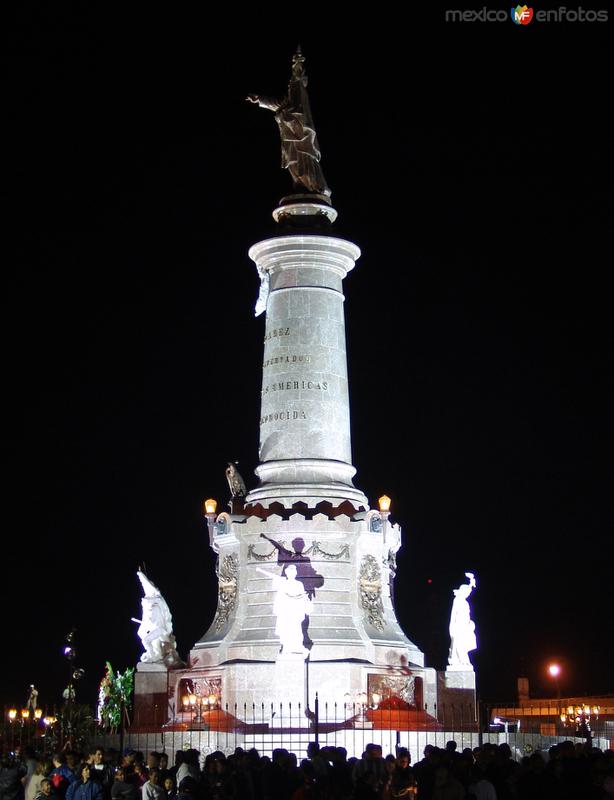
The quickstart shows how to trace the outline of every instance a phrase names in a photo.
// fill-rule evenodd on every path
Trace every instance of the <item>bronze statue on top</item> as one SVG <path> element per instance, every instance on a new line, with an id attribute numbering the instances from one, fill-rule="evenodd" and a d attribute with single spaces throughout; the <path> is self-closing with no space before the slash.
<path id="1" fill-rule="evenodd" d="M 304 67 L 305 60 L 299 45 L 292 61 L 292 76 L 289 84 L 287 97 L 280 100 L 249 94 L 246 100 L 274 112 L 280 133 L 282 156 L 282 167 L 289 170 L 297 193 L 311 193 L 321 195 L 326 201 L 331 195 L 319 163 L 321 156 L 306 89 L 308 80 Z"/>

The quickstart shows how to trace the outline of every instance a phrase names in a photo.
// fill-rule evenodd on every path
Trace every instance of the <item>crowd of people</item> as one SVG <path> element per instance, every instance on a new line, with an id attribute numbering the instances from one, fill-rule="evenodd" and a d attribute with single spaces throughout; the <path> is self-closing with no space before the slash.
<path id="1" fill-rule="evenodd" d="M 0 764 L 0 800 L 481 800 L 614 800 L 614 753 L 565 741 L 552 747 L 545 755 L 535 752 L 516 762 L 508 744 L 488 744 L 459 752 L 453 740 L 444 749 L 426 745 L 422 759 L 412 766 L 409 752 L 404 747 L 384 757 L 381 746 L 369 743 L 361 758 L 348 758 L 344 747 L 320 747 L 314 741 L 308 746 L 307 757 L 301 760 L 284 748 L 274 750 L 271 757 L 238 747 L 230 756 L 219 751 L 202 758 L 197 750 L 178 750 L 171 766 L 167 753 L 127 751 L 119 757 L 98 747 L 87 755 L 69 750 L 56 754 L 49 762 L 28 748 L 3 755 Z"/>

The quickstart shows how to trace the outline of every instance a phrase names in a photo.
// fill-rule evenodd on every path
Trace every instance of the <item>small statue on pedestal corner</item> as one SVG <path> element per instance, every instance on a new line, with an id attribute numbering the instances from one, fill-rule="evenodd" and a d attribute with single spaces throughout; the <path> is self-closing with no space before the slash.
<path id="1" fill-rule="evenodd" d="M 453 591 L 454 597 L 450 620 L 449 629 L 451 641 L 448 662 L 448 666 L 454 668 L 465 668 L 469 670 L 473 670 L 468 653 L 477 649 L 477 642 L 475 630 L 475 624 L 471 619 L 471 612 L 469 603 L 467 599 L 477 584 L 474 573 L 466 572 L 465 574 L 470 583 L 463 584 Z"/>
<path id="2" fill-rule="evenodd" d="M 225 472 L 231 494 L 232 499 L 243 497 L 247 494 L 246 486 L 240 474 L 236 468 L 237 462 L 228 462 L 228 466 Z"/>

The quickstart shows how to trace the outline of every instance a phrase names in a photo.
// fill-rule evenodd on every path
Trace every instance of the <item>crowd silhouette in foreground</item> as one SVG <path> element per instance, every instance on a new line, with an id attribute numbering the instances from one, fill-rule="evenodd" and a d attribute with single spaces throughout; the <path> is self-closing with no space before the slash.
<path id="1" fill-rule="evenodd" d="M 314 741 L 308 745 L 307 757 L 299 761 L 296 755 L 282 748 L 274 750 L 271 757 L 259 754 L 258 750 L 237 748 L 231 756 L 218 751 L 202 757 L 197 750 L 178 750 L 171 765 L 167 753 L 126 751 L 121 755 L 98 748 L 87 754 L 68 751 L 56 754 L 49 762 L 28 748 L 3 755 L 0 764 L 0 800 L 400 800 L 605 800 L 614 797 L 614 750 L 603 752 L 596 748 L 567 741 L 553 746 L 545 753 L 535 752 L 515 762 L 508 744 L 488 744 L 459 752 L 455 742 L 449 741 L 444 750 L 427 744 L 422 759 L 412 766 L 409 752 L 402 748 L 384 757 L 380 745 L 368 744 L 361 758 L 349 758 L 343 747 L 319 747 Z"/>

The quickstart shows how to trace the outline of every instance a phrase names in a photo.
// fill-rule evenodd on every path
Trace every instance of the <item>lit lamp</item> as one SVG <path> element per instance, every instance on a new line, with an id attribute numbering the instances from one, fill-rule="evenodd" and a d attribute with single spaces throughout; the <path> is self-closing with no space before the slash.
<path id="1" fill-rule="evenodd" d="M 204 505 L 205 517 L 206 517 L 209 535 L 209 543 L 212 548 L 214 536 L 217 501 L 211 498 L 204 501 Z"/>
<path id="2" fill-rule="evenodd" d="M 8 711 L 8 717 L 11 722 L 15 720 L 17 717 L 17 710 L 13 708 Z"/>
<path id="3" fill-rule="evenodd" d="M 183 695 L 181 699 L 183 709 L 187 709 L 189 705 L 189 695 Z"/>
<path id="4" fill-rule="evenodd" d="M 42 709 L 38 708 L 37 707 L 34 711 L 34 717 L 37 721 L 41 719 L 42 715 Z"/>
<path id="5" fill-rule="evenodd" d="M 21 714 L 22 719 L 25 721 L 27 721 L 30 717 L 30 711 L 27 709 L 22 709 Z"/>
<path id="6" fill-rule="evenodd" d="M 559 677 L 561 673 L 561 666 L 557 663 L 550 663 L 547 669 L 548 673 L 555 681 L 556 688 L 557 694 L 557 703 L 560 707 L 561 694 L 560 690 Z M 559 711 L 560 714 L 560 708 Z"/>
<path id="7" fill-rule="evenodd" d="M 561 714 L 561 720 L 567 728 L 571 729 L 576 736 L 585 736 L 589 742 L 592 736 L 591 731 L 591 716 L 596 719 L 600 711 L 600 706 L 592 706 L 586 705 L 568 706 L 565 713 Z"/>
<path id="8" fill-rule="evenodd" d="M 381 513 L 389 514 L 390 510 L 391 502 L 391 498 L 385 495 L 383 495 L 378 499 L 379 509 Z"/>
<path id="9" fill-rule="evenodd" d="M 382 495 L 378 500 L 379 507 L 380 513 L 382 520 L 383 538 L 384 544 L 386 541 L 386 534 L 387 524 L 388 518 L 390 514 L 391 498 L 386 495 Z"/>

